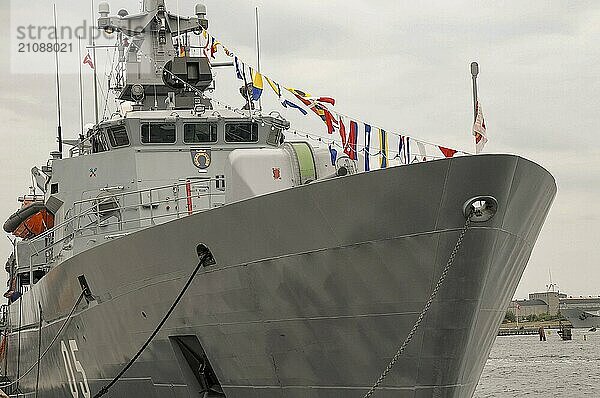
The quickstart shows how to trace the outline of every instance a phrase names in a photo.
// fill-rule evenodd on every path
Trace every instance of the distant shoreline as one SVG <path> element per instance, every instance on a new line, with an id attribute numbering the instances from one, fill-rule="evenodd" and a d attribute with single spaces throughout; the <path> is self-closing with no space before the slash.
<path id="1" fill-rule="evenodd" d="M 549 329 L 558 329 L 562 326 L 572 328 L 572 324 L 568 321 L 562 321 L 555 320 L 551 321 L 546 321 L 524 322 L 519 322 L 517 327 L 517 322 L 508 322 L 501 324 L 500 329 L 503 330 L 528 329 L 538 329 L 542 327 Z"/>

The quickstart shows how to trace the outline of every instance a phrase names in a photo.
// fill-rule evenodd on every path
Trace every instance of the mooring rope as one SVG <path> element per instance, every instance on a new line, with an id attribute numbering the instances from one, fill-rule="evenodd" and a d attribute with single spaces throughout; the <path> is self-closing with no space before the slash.
<path id="1" fill-rule="evenodd" d="M 38 341 L 38 347 L 37 370 L 36 381 L 35 394 L 35 398 L 38 398 L 39 383 L 40 375 L 40 368 L 41 352 L 42 336 L 43 316 L 43 312 L 42 307 L 40 302 L 38 302 L 39 314 L 39 318 Z"/>
<path id="2" fill-rule="evenodd" d="M 43 353 L 39 356 L 39 360 L 31 366 L 28 370 L 15 380 L 9 383 L 0 384 L 0 388 L 5 388 L 13 385 L 17 383 L 21 380 L 27 375 L 36 367 L 49 351 L 50 349 L 64 330 L 64 329 L 72 317 L 77 307 L 81 301 L 84 296 L 84 292 L 81 292 L 78 298 L 67 317 L 54 337 L 48 346 Z"/>
<path id="3" fill-rule="evenodd" d="M 20 370 L 21 348 L 21 340 L 22 318 L 22 293 L 21 296 L 19 300 L 19 315 L 17 339 L 18 339 L 17 360 L 17 368 L 16 372 L 17 382 L 16 387 L 17 391 L 19 390 L 18 381 L 21 379 L 20 374 Z"/>
<path id="4" fill-rule="evenodd" d="M 109 390 L 124 374 L 135 362 L 152 341 L 166 322 L 184 295 L 193 281 L 196 275 L 206 260 L 213 256 L 209 251 L 201 259 L 177 297 L 161 321 L 150 336 L 138 351 L 121 371 L 106 386 L 102 387 L 98 393 L 93 396 L 93 398 L 99 398 L 106 394 Z"/>
<path id="5" fill-rule="evenodd" d="M 452 251 L 445 267 L 440 277 L 427 302 L 420 314 L 413 327 L 404 341 L 388 365 L 379 378 L 371 388 L 364 396 L 364 398 L 368 398 L 372 396 L 376 389 L 379 388 L 389 373 L 393 368 L 414 336 L 423 320 L 430 308 L 441 287 L 447 276 L 447 275 L 453 264 L 456 256 L 463 242 L 464 237 L 471 223 L 474 210 L 472 210 L 467 217 L 466 221 L 462 229 L 458 239 Z"/>

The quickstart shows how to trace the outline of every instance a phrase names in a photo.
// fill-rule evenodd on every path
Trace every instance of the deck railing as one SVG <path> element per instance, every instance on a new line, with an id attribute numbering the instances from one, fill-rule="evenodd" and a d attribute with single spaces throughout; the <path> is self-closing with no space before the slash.
<path id="1" fill-rule="evenodd" d="M 95 197 L 76 201 L 65 213 L 65 220 L 37 237 L 28 241 L 30 253 L 30 280 L 33 281 L 33 268 L 49 268 L 65 251 L 74 250 L 77 238 L 88 237 L 93 238 L 97 245 L 107 240 L 114 239 L 160 223 L 189 216 L 224 204 L 225 191 L 216 187 L 216 179 L 208 178 L 184 179 L 176 183 L 128 192 L 121 186 L 102 188 L 95 192 Z"/>

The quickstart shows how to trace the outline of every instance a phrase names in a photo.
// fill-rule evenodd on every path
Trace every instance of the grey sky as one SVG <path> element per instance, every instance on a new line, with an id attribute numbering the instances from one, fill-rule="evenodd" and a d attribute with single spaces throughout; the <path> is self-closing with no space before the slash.
<path id="1" fill-rule="evenodd" d="M 600 111 L 600 46 L 600 2 L 535 1 L 531 2 L 453 1 L 415 2 L 391 0 L 366 1 L 344 0 L 290 2 L 281 0 L 245 1 L 206 0 L 212 33 L 245 60 L 254 65 L 254 5 L 261 7 L 263 72 L 284 84 L 337 99 L 336 110 L 399 132 L 472 152 L 472 111 L 469 63 L 476 59 L 480 64 L 480 95 L 490 138 L 486 151 L 515 153 L 536 161 L 553 173 L 559 185 L 558 196 L 518 289 L 517 296 L 544 289 L 550 274 L 563 292 L 575 295 L 599 295 L 600 217 L 593 209 L 600 198 Z M 56 119 L 52 57 L 42 54 L 29 66 L 46 74 L 16 74 L 30 69 L 13 70 L 15 25 L 27 25 L 22 16 L 29 14 L 36 24 L 51 25 L 52 1 L 23 2 L 12 0 L 12 17 L 8 0 L 0 3 L 1 33 L 1 59 L 0 118 L 4 124 L 0 154 L 0 217 L 2 221 L 17 209 L 16 197 L 26 192 L 30 182 L 29 169 L 46 161 L 49 151 L 53 150 Z M 77 76 L 71 72 L 62 77 L 65 135 L 73 137 L 79 124 Z M 89 19 L 89 5 L 84 2 L 57 1 L 61 24 L 78 24 L 84 18 Z M 218 70 L 218 98 L 240 106 L 232 70 Z M 286 112 L 305 129 L 326 135 L 323 126 L 314 118 L 309 122 Z M 75 71 L 79 61 L 76 52 L 64 56 L 60 62 L 66 73 Z M 124 7 L 134 13 L 140 3 L 136 0 L 110 1 L 113 13 Z M 178 0 L 181 14 L 193 14 L 194 1 Z M 86 96 L 86 121 L 91 123 L 91 96 Z M 11 246 L 5 238 L 0 245 L 0 253 L 8 255 Z M 98 62 L 101 70 L 109 57 L 100 50 Z M 89 69 L 85 71 L 86 92 L 91 90 Z M 176 9 L 176 0 L 166 0 L 173 13 Z M 265 102 L 279 111 L 274 102 Z"/>

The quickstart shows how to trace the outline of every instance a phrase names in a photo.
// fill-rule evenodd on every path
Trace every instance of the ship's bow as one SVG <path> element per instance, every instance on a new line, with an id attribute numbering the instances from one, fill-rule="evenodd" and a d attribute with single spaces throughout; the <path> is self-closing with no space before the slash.
<path id="1" fill-rule="evenodd" d="M 491 196 L 498 201 L 497 213 L 489 220 L 480 222 L 475 217 L 448 277 L 423 326 L 415 397 L 427 396 L 472 397 L 509 302 L 514 294 L 556 193 L 556 185 L 552 176 L 538 165 L 517 156 L 489 156 L 455 159 L 449 166 L 436 229 L 440 236 L 437 251 L 434 281 L 442 270 L 457 238 L 457 228 L 465 220 L 459 210 L 468 198 Z"/>
<path id="2" fill-rule="evenodd" d="M 556 192 L 555 180 L 547 171 L 530 161 L 511 155 L 489 155 L 456 158 L 376 171 L 309 185 L 232 205 L 235 214 L 243 214 L 244 225 L 269 225 L 260 237 L 228 231 L 228 238 L 237 243 L 246 238 L 243 251 L 214 242 L 215 256 L 226 264 L 245 264 L 227 270 L 246 285 L 245 308 L 253 308 L 243 315 L 257 321 L 247 327 L 239 326 L 202 327 L 201 334 L 228 397 L 244 397 L 251 393 L 261 397 L 362 397 L 377 379 L 411 329 L 445 267 L 465 221 L 463 207 L 471 198 L 492 197 L 498 203 L 494 216 L 487 221 L 473 222 L 450 270 L 421 327 L 374 397 L 472 397 L 509 301 L 515 291 Z M 278 209 L 273 215 L 268 209 Z"/>

